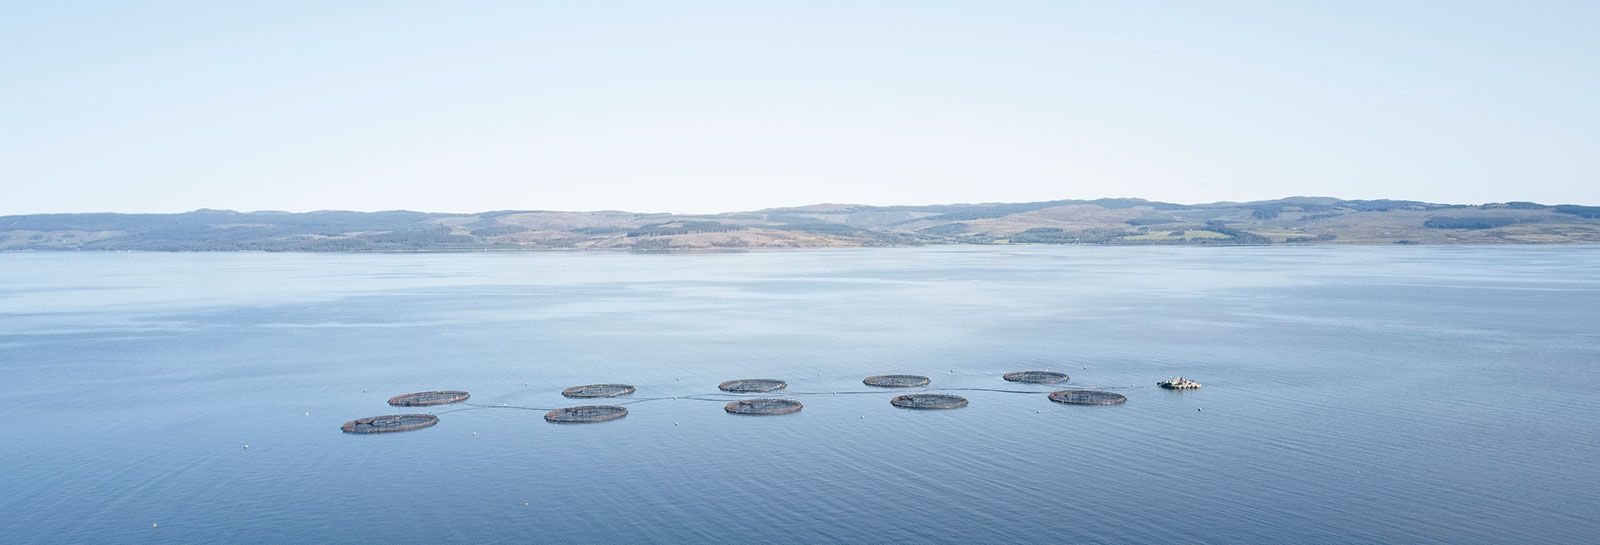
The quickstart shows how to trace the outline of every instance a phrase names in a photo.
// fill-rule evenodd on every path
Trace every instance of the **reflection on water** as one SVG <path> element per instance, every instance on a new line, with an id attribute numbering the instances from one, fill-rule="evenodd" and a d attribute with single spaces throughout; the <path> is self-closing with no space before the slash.
<path id="1" fill-rule="evenodd" d="M 299 255 L 229 254 L 0 254 L 0 409 L 9 417 L 0 437 L 0 543 L 247 543 L 383 541 L 391 543 L 1106 542 L 1589 542 L 1599 529 L 1600 435 L 1591 432 L 1600 412 L 1587 377 L 1600 359 L 1600 248 L 1141 248 L 1027 247 L 854 250 L 700 255 L 545 254 Z M 409 409 L 440 415 L 437 427 L 368 437 L 340 434 L 343 421 L 398 411 L 384 403 L 393 394 L 436 389 L 469 389 L 471 404 Z M 627 418 L 594 425 L 547 425 L 542 410 L 589 403 L 560 397 L 566 386 L 612 382 L 634 384 Z M 753 377 L 784 379 L 805 410 L 781 417 L 727 415 L 718 382 Z M 1067 372 L 1073 385 L 1127 395 L 1124 406 L 1090 407 L 1050 403 L 1051 386 L 1007 383 L 999 375 L 1029 368 Z M 896 410 L 888 399 L 912 391 L 959 393 L 970 406 L 948 411 Z M 927 390 L 875 390 L 860 383 L 869 374 L 931 376 Z M 1154 382 L 1181 374 L 1207 384 L 1196 392 L 1163 391 Z"/>

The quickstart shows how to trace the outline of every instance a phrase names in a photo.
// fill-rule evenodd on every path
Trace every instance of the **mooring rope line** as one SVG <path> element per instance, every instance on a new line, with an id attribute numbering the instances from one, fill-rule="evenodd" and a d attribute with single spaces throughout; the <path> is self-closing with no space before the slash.
<path id="1" fill-rule="evenodd" d="M 717 399 L 704 399 L 698 396 L 709 394 L 694 394 L 692 395 L 634 399 L 618 403 L 615 405 L 626 405 L 645 402 L 672 400 L 690 400 L 716 402 L 724 402 L 727 400 Z"/>
<path id="2" fill-rule="evenodd" d="M 1034 391 L 1014 390 L 990 388 L 930 388 L 927 390 L 938 391 L 978 391 L 1004 393 L 1031 394 L 1047 394 L 1057 390 L 1046 390 Z"/>
<path id="3" fill-rule="evenodd" d="M 469 404 L 465 404 L 471 407 L 481 409 L 499 409 L 503 408 L 540 411 L 546 411 L 555 410 L 555 408 L 544 408 L 524 406 L 518 406 L 505 404 L 495 405 Z"/>
<path id="4" fill-rule="evenodd" d="M 754 395 L 758 396 L 781 395 L 847 395 L 880 394 L 888 392 L 886 391 L 849 391 L 827 392 L 818 392 L 784 391 L 783 390 L 762 393 L 720 394 L 713 395 L 734 395 L 749 396 Z"/>

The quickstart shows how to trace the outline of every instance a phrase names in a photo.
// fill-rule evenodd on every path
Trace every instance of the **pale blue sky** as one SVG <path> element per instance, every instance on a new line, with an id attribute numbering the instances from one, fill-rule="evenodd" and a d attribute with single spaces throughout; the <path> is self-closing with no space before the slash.
<path id="1" fill-rule="evenodd" d="M 198 208 L 476 211 L 502 209 L 724 211 L 825 202 L 891 204 L 1044 200 L 1123 196 L 1191 203 L 1311 195 L 1461 202 L 1522 201 L 1600 203 L 1600 2 L 791 2 L 369 2 L 10 2 L 0 2 L 0 213 L 84 211 L 178 211 Z"/>

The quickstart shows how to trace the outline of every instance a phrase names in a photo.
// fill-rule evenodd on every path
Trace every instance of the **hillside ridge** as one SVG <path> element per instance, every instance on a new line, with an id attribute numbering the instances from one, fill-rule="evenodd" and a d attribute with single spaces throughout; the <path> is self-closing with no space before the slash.
<path id="1" fill-rule="evenodd" d="M 368 212 L 325 210 L 311 212 L 200 210 L 171 214 L 81 213 L 0 216 L 0 251 L 282 251 L 349 252 L 482 250 L 613 250 L 652 251 L 977 244 L 1227 245 L 1600 243 L 1600 207 L 1513 202 L 1472 205 L 1399 200 L 1362 200 L 1298 196 L 1264 201 L 1179 204 L 1133 198 L 1071 199 L 1034 202 L 908 205 L 866 205 L 835 203 L 711 214 L 638 213 L 621 211 L 504 210 L 474 213 L 437 213 L 403 210 Z"/>

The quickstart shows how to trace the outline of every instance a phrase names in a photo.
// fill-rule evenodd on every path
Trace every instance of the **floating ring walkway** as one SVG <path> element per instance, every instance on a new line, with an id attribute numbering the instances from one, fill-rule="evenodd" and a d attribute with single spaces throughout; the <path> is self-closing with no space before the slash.
<path id="1" fill-rule="evenodd" d="M 571 398 L 590 398 L 619 397 L 634 393 L 636 389 L 633 385 L 619 384 L 593 384 L 566 388 L 560 393 L 564 396 Z"/>
<path id="2" fill-rule="evenodd" d="M 937 409 L 954 409 L 968 406 L 968 400 L 960 396 L 944 394 L 910 394 L 895 397 L 891 400 L 891 404 L 900 408 L 924 410 Z"/>
<path id="3" fill-rule="evenodd" d="M 394 396 L 387 401 L 390 406 L 404 407 L 431 406 L 462 402 L 470 398 L 470 394 L 465 391 L 425 391 Z"/>
<path id="4" fill-rule="evenodd" d="M 782 389 L 788 387 L 785 381 L 777 379 L 741 379 L 728 381 L 719 384 L 718 388 L 723 391 L 739 393 L 756 393 L 769 392 Z"/>
<path id="5" fill-rule="evenodd" d="M 902 388 L 926 386 L 930 383 L 930 379 L 926 376 L 914 375 L 877 375 L 866 377 L 862 382 L 869 386 L 889 388 Z"/>
<path id="6" fill-rule="evenodd" d="M 1024 383 L 1047 384 L 1052 384 L 1066 382 L 1071 378 L 1066 373 L 1047 371 L 1021 371 L 1003 374 L 1003 378 L 1008 381 Z"/>
<path id="7" fill-rule="evenodd" d="M 732 414 L 751 415 L 778 415 L 795 413 L 803 409 L 803 404 L 795 400 L 771 398 L 773 399 L 754 399 L 734 401 L 725 405 L 725 411 Z"/>
<path id="8" fill-rule="evenodd" d="M 430 427 L 438 423 L 438 419 L 435 415 L 423 414 L 405 414 L 401 415 L 387 415 L 356 419 L 345 423 L 341 428 L 344 433 L 357 434 L 366 434 L 410 431 Z"/>
<path id="9" fill-rule="evenodd" d="M 561 408 L 550 411 L 543 417 L 546 421 L 554 423 L 591 423 L 608 421 L 618 419 L 627 415 L 628 411 L 625 407 L 608 405 L 592 405 Z"/>

